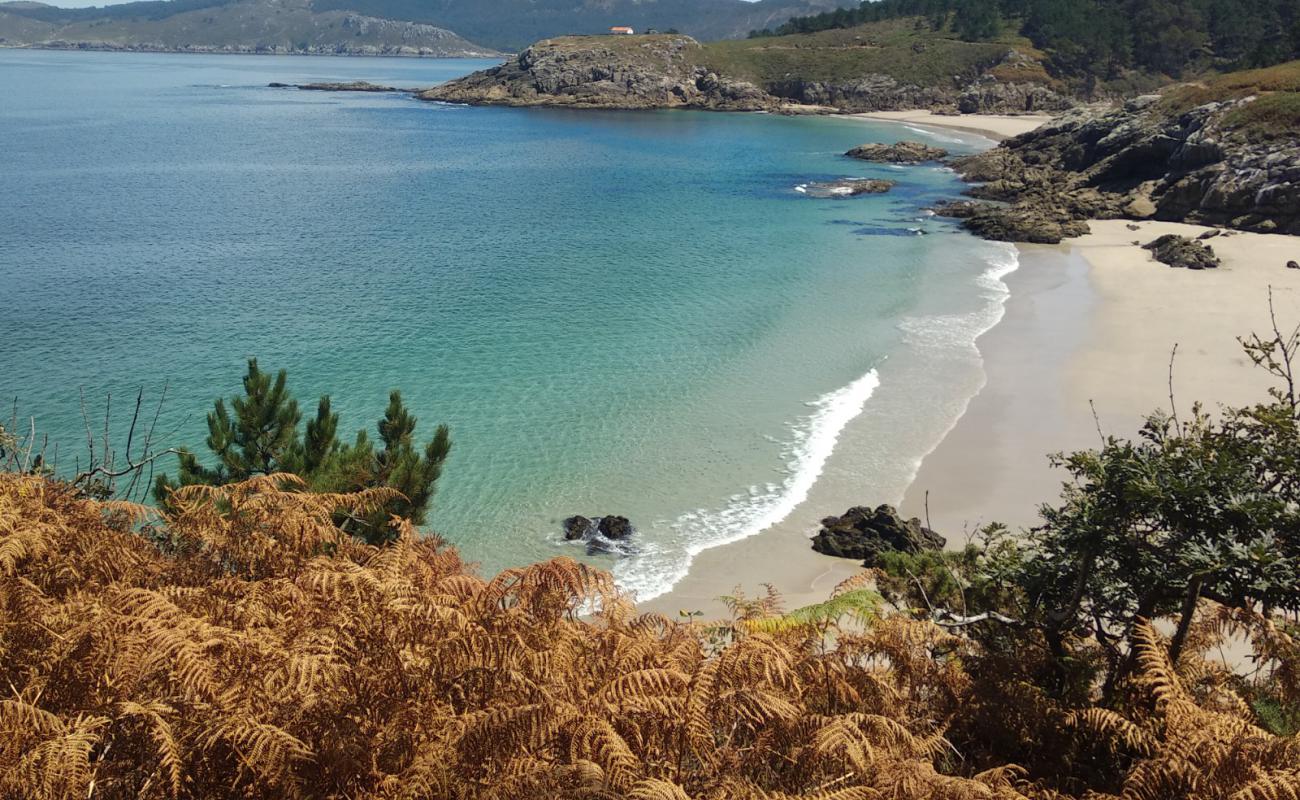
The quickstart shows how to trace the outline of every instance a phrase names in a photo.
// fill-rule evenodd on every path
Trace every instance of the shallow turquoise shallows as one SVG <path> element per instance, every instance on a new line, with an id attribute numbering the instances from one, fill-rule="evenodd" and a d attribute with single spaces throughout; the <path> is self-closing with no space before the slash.
<path id="1" fill-rule="evenodd" d="M 997 320 L 1014 251 L 967 236 L 921 209 L 961 188 L 952 173 L 933 166 L 894 168 L 851 161 L 839 155 L 853 144 L 927 136 L 901 127 L 855 120 L 673 112 L 622 113 L 451 107 L 394 95 L 333 94 L 266 88 L 269 81 L 362 79 L 404 86 L 429 85 L 484 66 L 483 62 L 0 51 L 0 391 L 57 444 L 62 469 L 85 447 L 78 391 L 97 410 L 110 393 L 119 427 L 138 386 L 153 400 L 168 386 L 160 430 L 170 443 L 201 447 L 212 398 L 235 393 L 248 356 L 286 370 L 306 410 L 328 391 L 348 431 L 375 425 L 391 388 L 400 388 L 423 425 L 448 422 L 456 442 L 429 524 L 489 572 L 561 553 L 592 559 L 648 598 L 673 585 L 699 549 L 757 532 L 788 515 L 811 488 L 844 426 L 891 410 L 872 407 L 873 390 L 907 371 L 882 365 L 971 358 L 973 337 Z M 631 555 L 592 555 L 562 541 L 559 520 L 574 513 L 627 515 L 639 529 Z M 797 190 L 809 181 L 847 176 L 887 177 L 899 182 L 889 195 L 817 200 Z M 938 381 L 909 403 L 948 426 L 973 387 Z M 934 435 L 900 420 L 874 421 L 900 439 L 881 451 L 904 454 L 882 468 L 909 470 Z M 976 138 L 930 137 L 957 151 L 978 146 Z"/>

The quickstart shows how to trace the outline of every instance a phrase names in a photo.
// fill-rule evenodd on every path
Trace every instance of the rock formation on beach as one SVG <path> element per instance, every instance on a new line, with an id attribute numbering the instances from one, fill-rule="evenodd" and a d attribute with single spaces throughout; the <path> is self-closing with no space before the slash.
<path id="1" fill-rule="evenodd" d="M 1015 241 L 1053 241 L 1087 232 L 1082 220 L 1111 218 L 1152 219 L 1224 226 L 1250 231 L 1300 234 L 1300 61 L 1264 70 L 1231 74 L 1208 84 L 1178 86 L 1158 95 L 1138 97 L 1117 108 L 1083 108 L 1066 113 L 1038 129 L 1006 141 L 993 150 L 951 162 L 966 180 L 980 182 L 967 193 L 999 204 L 951 205 L 938 211 L 964 218 L 966 227 L 987 238 Z"/>
<path id="2" fill-rule="evenodd" d="M 565 37 L 538 42 L 504 64 L 460 78 L 420 93 L 421 99 L 478 105 L 534 106 L 538 105 L 620 109 L 685 108 L 735 111 L 774 110 L 780 102 L 752 84 L 725 79 L 700 64 L 702 48 L 694 39 L 683 35 L 652 35 L 631 37 Z"/>
<path id="3" fill-rule="evenodd" d="M 840 517 L 828 517 L 822 520 L 822 529 L 812 540 L 812 549 L 827 555 L 864 561 L 866 567 L 875 567 L 883 553 L 896 551 L 914 554 L 923 550 L 942 549 L 947 542 L 944 538 L 921 524 L 920 519 L 903 520 L 894 507 L 887 505 L 881 505 L 874 509 L 867 507 L 853 507 Z"/>
<path id="4" fill-rule="evenodd" d="M 855 147 L 844 153 L 848 157 L 871 162 L 911 165 L 934 161 L 942 161 L 949 153 L 944 149 L 913 141 L 901 141 L 892 144 L 868 143 Z"/>
<path id="5" fill-rule="evenodd" d="M 1143 249 L 1150 250 L 1154 259 L 1169 266 L 1197 270 L 1218 268 L 1220 260 L 1214 253 L 1212 248 L 1198 241 L 1174 234 L 1167 234 L 1143 245 Z"/>

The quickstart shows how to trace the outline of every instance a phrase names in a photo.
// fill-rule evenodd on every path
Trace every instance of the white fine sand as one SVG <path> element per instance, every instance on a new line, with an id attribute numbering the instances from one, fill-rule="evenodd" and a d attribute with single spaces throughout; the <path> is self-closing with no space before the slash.
<path id="1" fill-rule="evenodd" d="M 1192 271 L 1160 265 L 1138 246 L 1168 231 L 1194 236 L 1209 229 L 1174 223 L 1143 222 L 1135 232 L 1123 221 L 1091 222 L 1092 234 L 1057 246 L 1021 246 L 1021 268 L 1004 279 L 1012 291 L 1002 321 L 978 340 L 987 380 L 956 425 L 922 463 L 900 506 L 905 515 L 926 516 L 927 494 L 929 521 L 957 547 L 978 525 L 997 520 L 1018 528 L 1035 524 L 1037 504 L 1056 499 L 1064 474 L 1048 468 L 1046 453 L 1097 446 L 1099 425 L 1106 434 L 1134 437 L 1145 413 L 1168 406 L 1170 353 L 1177 343 L 1173 385 L 1177 405 L 1185 412 L 1192 402 L 1242 404 L 1262 398 L 1270 380 L 1245 358 L 1235 338 L 1269 329 L 1268 296 L 1270 286 L 1281 325 L 1300 325 L 1300 270 L 1285 269 L 1287 260 L 1300 260 L 1300 237 L 1238 233 L 1214 238 L 1211 244 L 1225 263 L 1218 270 Z M 739 585 L 752 597 L 768 582 L 780 590 L 791 608 L 825 599 L 836 583 L 858 572 L 855 562 L 821 556 L 810 550 L 807 539 L 820 516 L 842 513 L 843 507 L 821 507 L 828 499 L 816 491 L 788 521 L 738 543 L 712 549 L 697 556 L 687 577 L 668 594 L 641 606 L 676 616 L 677 610 L 701 610 L 711 617 L 724 613 L 717 599 Z M 890 498 L 862 497 L 857 502 L 874 503 Z M 850 439 L 840 446 L 861 446 Z"/>
<path id="2" fill-rule="evenodd" d="M 1018 528 L 1035 523 L 1037 503 L 1056 499 L 1065 473 L 1048 469 L 1045 453 L 1098 446 L 1098 424 L 1106 434 L 1134 437 L 1146 413 L 1170 406 L 1169 360 L 1176 344 L 1172 381 L 1175 403 L 1184 414 L 1197 399 L 1211 409 L 1220 404 L 1244 404 L 1263 399 L 1272 380 L 1246 358 L 1236 338 L 1269 331 L 1268 300 L 1270 286 L 1280 324 L 1288 331 L 1300 323 L 1300 270 L 1285 269 L 1287 260 L 1300 260 L 1300 237 L 1242 233 L 1214 238 L 1210 243 L 1225 264 L 1217 270 L 1195 271 L 1165 267 L 1138 246 L 1168 232 L 1195 236 L 1209 229 L 1176 223 L 1143 222 L 1133 231 L 1125 221 L 1090 222 L 1092 233 L 1057 247 L 1021 246 L 1021 268 L 1006 279 L 1011 291 L 1003 321 L 979 341 L 988 382 L 956 427 L 924 461 L 904 499 L 902 511 L 922 515 L 928 491 L 930 517 L 937 530 L 951 535 L 997 519 Z"/>
<path id="3" fill-rule="evenodd" d="M 850 115 L 857 118 L 904 123 L 925 127 L 939 128 L 974 133 L 998 141 L 1016 136 L 1034 129 L 1051 119 L 1050 115 L 997 115 L 985 114 L 937 115 L 927 110 L 909 110 L 865 113 Z"/>

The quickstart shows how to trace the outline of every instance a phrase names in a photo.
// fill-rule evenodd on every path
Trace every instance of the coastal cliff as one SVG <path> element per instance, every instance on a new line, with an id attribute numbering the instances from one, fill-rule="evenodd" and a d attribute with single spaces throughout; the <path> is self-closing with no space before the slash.
<path id="1" fill-rule="evenodd" d="M 1084 220 L 1115 218 L 1191 222 L 1261 232 L 1300 234 L 1300 61 L 1267 69 L 1233 73 L 1213 81 L 1173 87 L 1163 93 L 1135 98 L 1118 108 L 1085 108 L 1066 113 L 1040 128 L 1006 141 L 991 151 L 953 162 L 966 179 L 979 182 L 968 194 L 991 203 L 957 203 L 940 210 L 965 219 L 966 227 L 987 238 L 1015 241 L 1054 241 L 1088 232 Z"/>
<path id="2" fill-rule="evenodd" d="M 420 99 L 479 105 L 533 106 L 540 105 L 627 109 L 682 108 L 747 111 L 775 109 L 779 101 L 752 84 L 724 79 L 702 65 L 703 47 L 692 38 L 684 35 L 650 35 L 631 37 L 565 37 L 538 42 L 504 64 L 447 83 L 421 93 Z"/>
<path id="3" fill-rule="evenodd" d="M 545 105 L 632 109 L 685 108 L 720 110 L 781 110 L 789 112 L 859 112 L 924 108 L 946 113 L 1040 113 L 1067 110 L 1075 103 L 1047 73 L 1041 61 L 1019 49 L 1020 41 L 971 42 L 897 23 L 886 23 L 845 31 L 703 44 L 683 35 L 564 37 L 538 42 L 507 63 L 426 91 L 424 99 L 463 103 L 524 106 Z"/>

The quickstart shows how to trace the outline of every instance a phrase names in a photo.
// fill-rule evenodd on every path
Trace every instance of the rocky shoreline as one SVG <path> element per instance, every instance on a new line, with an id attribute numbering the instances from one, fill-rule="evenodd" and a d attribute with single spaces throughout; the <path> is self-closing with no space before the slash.
<path id="1" fill-rule="evenodd" d="M 1236 123 L 1256 96 L 1204 103 L 1183 110 L 1170 98 L 1153 95 L 1137 98 L 1116 109 L 1082 108 L 1067 113 L 1033 131 L 1008 140 L 990 151 L 950 162 L 963 179 L 976 183 L 967 193 L 981 202 L 960 201 L 935 207 L 936 213 L 962 219 L 964 226 L 981 237 L 1003 241 L 1052 243 L 1088 233 L 1088 219 L 1114 219 L 1180 221 L 1265 233 L 1300 233 L 1300 132 L 1292 131 L 1286 138 L 1259 141 Z"/>

